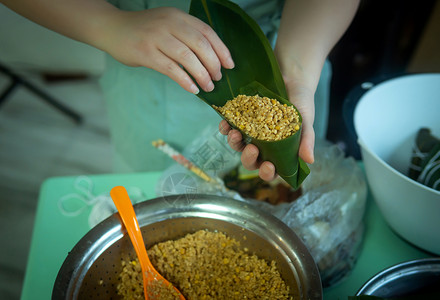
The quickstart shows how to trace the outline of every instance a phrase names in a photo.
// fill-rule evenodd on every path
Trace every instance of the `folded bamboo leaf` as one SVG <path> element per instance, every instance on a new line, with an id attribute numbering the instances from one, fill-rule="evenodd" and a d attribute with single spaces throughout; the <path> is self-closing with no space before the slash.
<path id="1" fill-rule="evenodd" d="M 211 26 L 216 32 L 229 49 L 233 58 L 236 63 L 236 67 L 232 70 L 223 70 L 223 79 L 216 83 L 214 91 L 207 93 L 202 90 L 199 94 L 203 100 L 207 100 L 211 104 L 219 106 L 238 95 L 240 88 L 254 81 L 259 82 L 275 93 L 286 99 L 287 99 L 287 93 L 279 66 L 269 42 L 257 23 L 251 18 L 237 5 L 229 1 L 223 0 L 192 0 L 190 8 L 190 14 L 195 16 Z"/>
<path id="2" fill-rule="evenodd" d="M 223 76 L 221 80 L 215 83 L 215 89 L 208 93 L 201 90 L 198 97 L 209 105 L 222 106 L 228 101 L 240 94 L 252 96 L 256 94 L 278 100 L 283 104 L 292 105 L 287 99 L 287 92 L 281 72 L 271 46 L 258 24 L 237 5 L 229 1 L 223 0 L 191 0 L 190 14 L 200 19 L 212 27 L 229 49 L 236 65 L 232 70 L 222 70 Z M 275 165 L 277 173 L 295 189 L 297 189 L 310 172 L 308 167 L 298 156 L 298 152 L 301 133 L 301 129 L 293 135 L 280 141 L 263 141 L 250 137 L 240 130 L 246 141 L 252 143 L 258 147 L 262 159 L 270 161 Z"/>
<path id="3" fill-rule="evenodd" d="M 298 155 L 302 126 L 301 124 L 300 129 L 294 134 L 280 141 L 264 141 L 253 138 L 241 131 L 246 140 L 258 147 L 260 151 L 261 159 L 265 161 L 270 161 L 275 165 L 277 173 L 296 190 L 311 171 L 307 165 Z M 255 95 L 257 94 L 263 97 L 267 97 L 273 99 L 277 99 L 280 103 L 293 106 L 289 101 L 277 95 L 259 83 L 257 82 L 253 82 L 248 85 L 241 88 L 239 93 L 247 95 Z M 302 118 L 299 113 L 300 123 L 302 124 Z"/>

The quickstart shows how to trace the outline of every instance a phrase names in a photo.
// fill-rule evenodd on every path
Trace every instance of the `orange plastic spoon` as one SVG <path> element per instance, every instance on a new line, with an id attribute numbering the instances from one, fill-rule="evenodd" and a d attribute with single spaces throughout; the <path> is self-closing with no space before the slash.
<path id="1" fill-rule="evenodd" d="M 176 299 L 184 300 L 185 299 L 178 289 L 165 279 L 154 267 L 149 260 L 144 242 L 138 222 L 131 201 L 125 188 L 121 186 L 116 186 L 111 190 L 110 195 L 118 211 L 124 225 L 128 233 L 137 255 L 142 269 L 144 290 L 145 299 L 160 299 L 160 293 L 165 291 L 176 295 Z M 154 291 L 154 288 L 149 290 L 154 285 L 157 291 Z"/>

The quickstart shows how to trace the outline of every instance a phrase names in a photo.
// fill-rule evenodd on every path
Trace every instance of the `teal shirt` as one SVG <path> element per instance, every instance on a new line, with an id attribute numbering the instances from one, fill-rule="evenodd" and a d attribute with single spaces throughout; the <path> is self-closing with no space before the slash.
<path id="1" fill-rule="evenodd" d="M 152 146 L 152 140 L 163 139 L 181 152 L 191 141 L 196 139 L 205 128 L 211 127 L 214 135 L 217 130 L 220 118 L 213 110 L 196 96 L 186 91 L 166 76 L 154 70 L 140 67 L 136 68 L 125 66 L 108 56 L 106 62 L 106 71 L 100 81 L 107 105 L 111 135 L 114 146 L 114 171 L 121 172 L 154 171 L 163 170 L 175 162 Z M 245 1 L 233 1 L 238 4 L 252 17 L 256 20 L 271 41 L 275 41 L 283 4 L 283 0 L 247 0 Z M 133 11 L 165 6 L 173 6 L 185 11 L 189 10 L 190 1 L 180 0 L 111 0 L 110 2 L 121 9 Z"/>

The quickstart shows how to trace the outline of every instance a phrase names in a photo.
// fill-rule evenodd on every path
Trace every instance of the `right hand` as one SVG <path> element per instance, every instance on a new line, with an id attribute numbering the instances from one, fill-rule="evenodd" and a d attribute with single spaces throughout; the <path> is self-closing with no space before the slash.
<path id="1" fill-rule="evenodd" d="M 198 93 L 198 89 L 190 75 L 194 78 L 197 83 L 204 91 L 209 92 L 214 89 L 213 80 L 217 81 L 222 78 L 221 67 L 230 69 L 235 66 L 228 49 L 210 26 L 195 17 L 175 8 L 167 7 L 131 12 L 121 11 L 119 19 L 110 26 L 108 34 L 103 40 L 102 49 L 124 64 L 131 66 L 141 66 L 153 69 L 168 76 L 186 90 L 192 93 Z"/>

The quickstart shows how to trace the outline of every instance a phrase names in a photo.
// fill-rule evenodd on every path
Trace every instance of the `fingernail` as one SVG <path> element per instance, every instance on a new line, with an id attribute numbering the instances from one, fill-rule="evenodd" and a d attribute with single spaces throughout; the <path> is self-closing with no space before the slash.
<path id="1" fill-rule="evenodd" d="M 194 94 L 198 94 L 199 92 L 199 90 L 195 84 L 192 84 L 190 90 L 191 88 L 192 93 Z"/>
<path id="2" fill-rule="evenodd" d="M 221 80 L 222 76 L 221 72 L 220 72 L 216 74 L 214 78 L 214 80 L 219 81 Z"/>
<path id="3" fill-rule="evenodd" d="M 208 92 L 210 92 L 214 89 L 214 85 L 212 81 L 210 81 L 206 88 L 207 93 Z"/>
<path id="4" fill-rule="evenodd" d="M 232 69 L 235 67 L 234 61 L 233 61 L 231 57 L 229 57 L 226 62 L 227 68 Z"/>
<path id="5" fill-rule="evenodd" d="M 251 151 L 250 149 L 249 154 L 251 157 L 256 159 L 258 157 L 259 153 L 257 149 L 251 148 Z"/>
<path id="6" fill-rule="evenodd" d="M 220 129 L 220 132 L 224 135 L 228 134 L 229 130 L 228 132 L 227 127 L 229 126 L 225 125 L 226 121 L 222 120 L 224 121 L 221 121 L 219 125 Z"/>
<path id="7" fill-rule="evenodd" d="M 237 144 L 242 142 L 242 139 L 241 135 L 240 135 L 235 132 L 234 133 L 233 135 L 232 133 L 232 142 Z"/>

